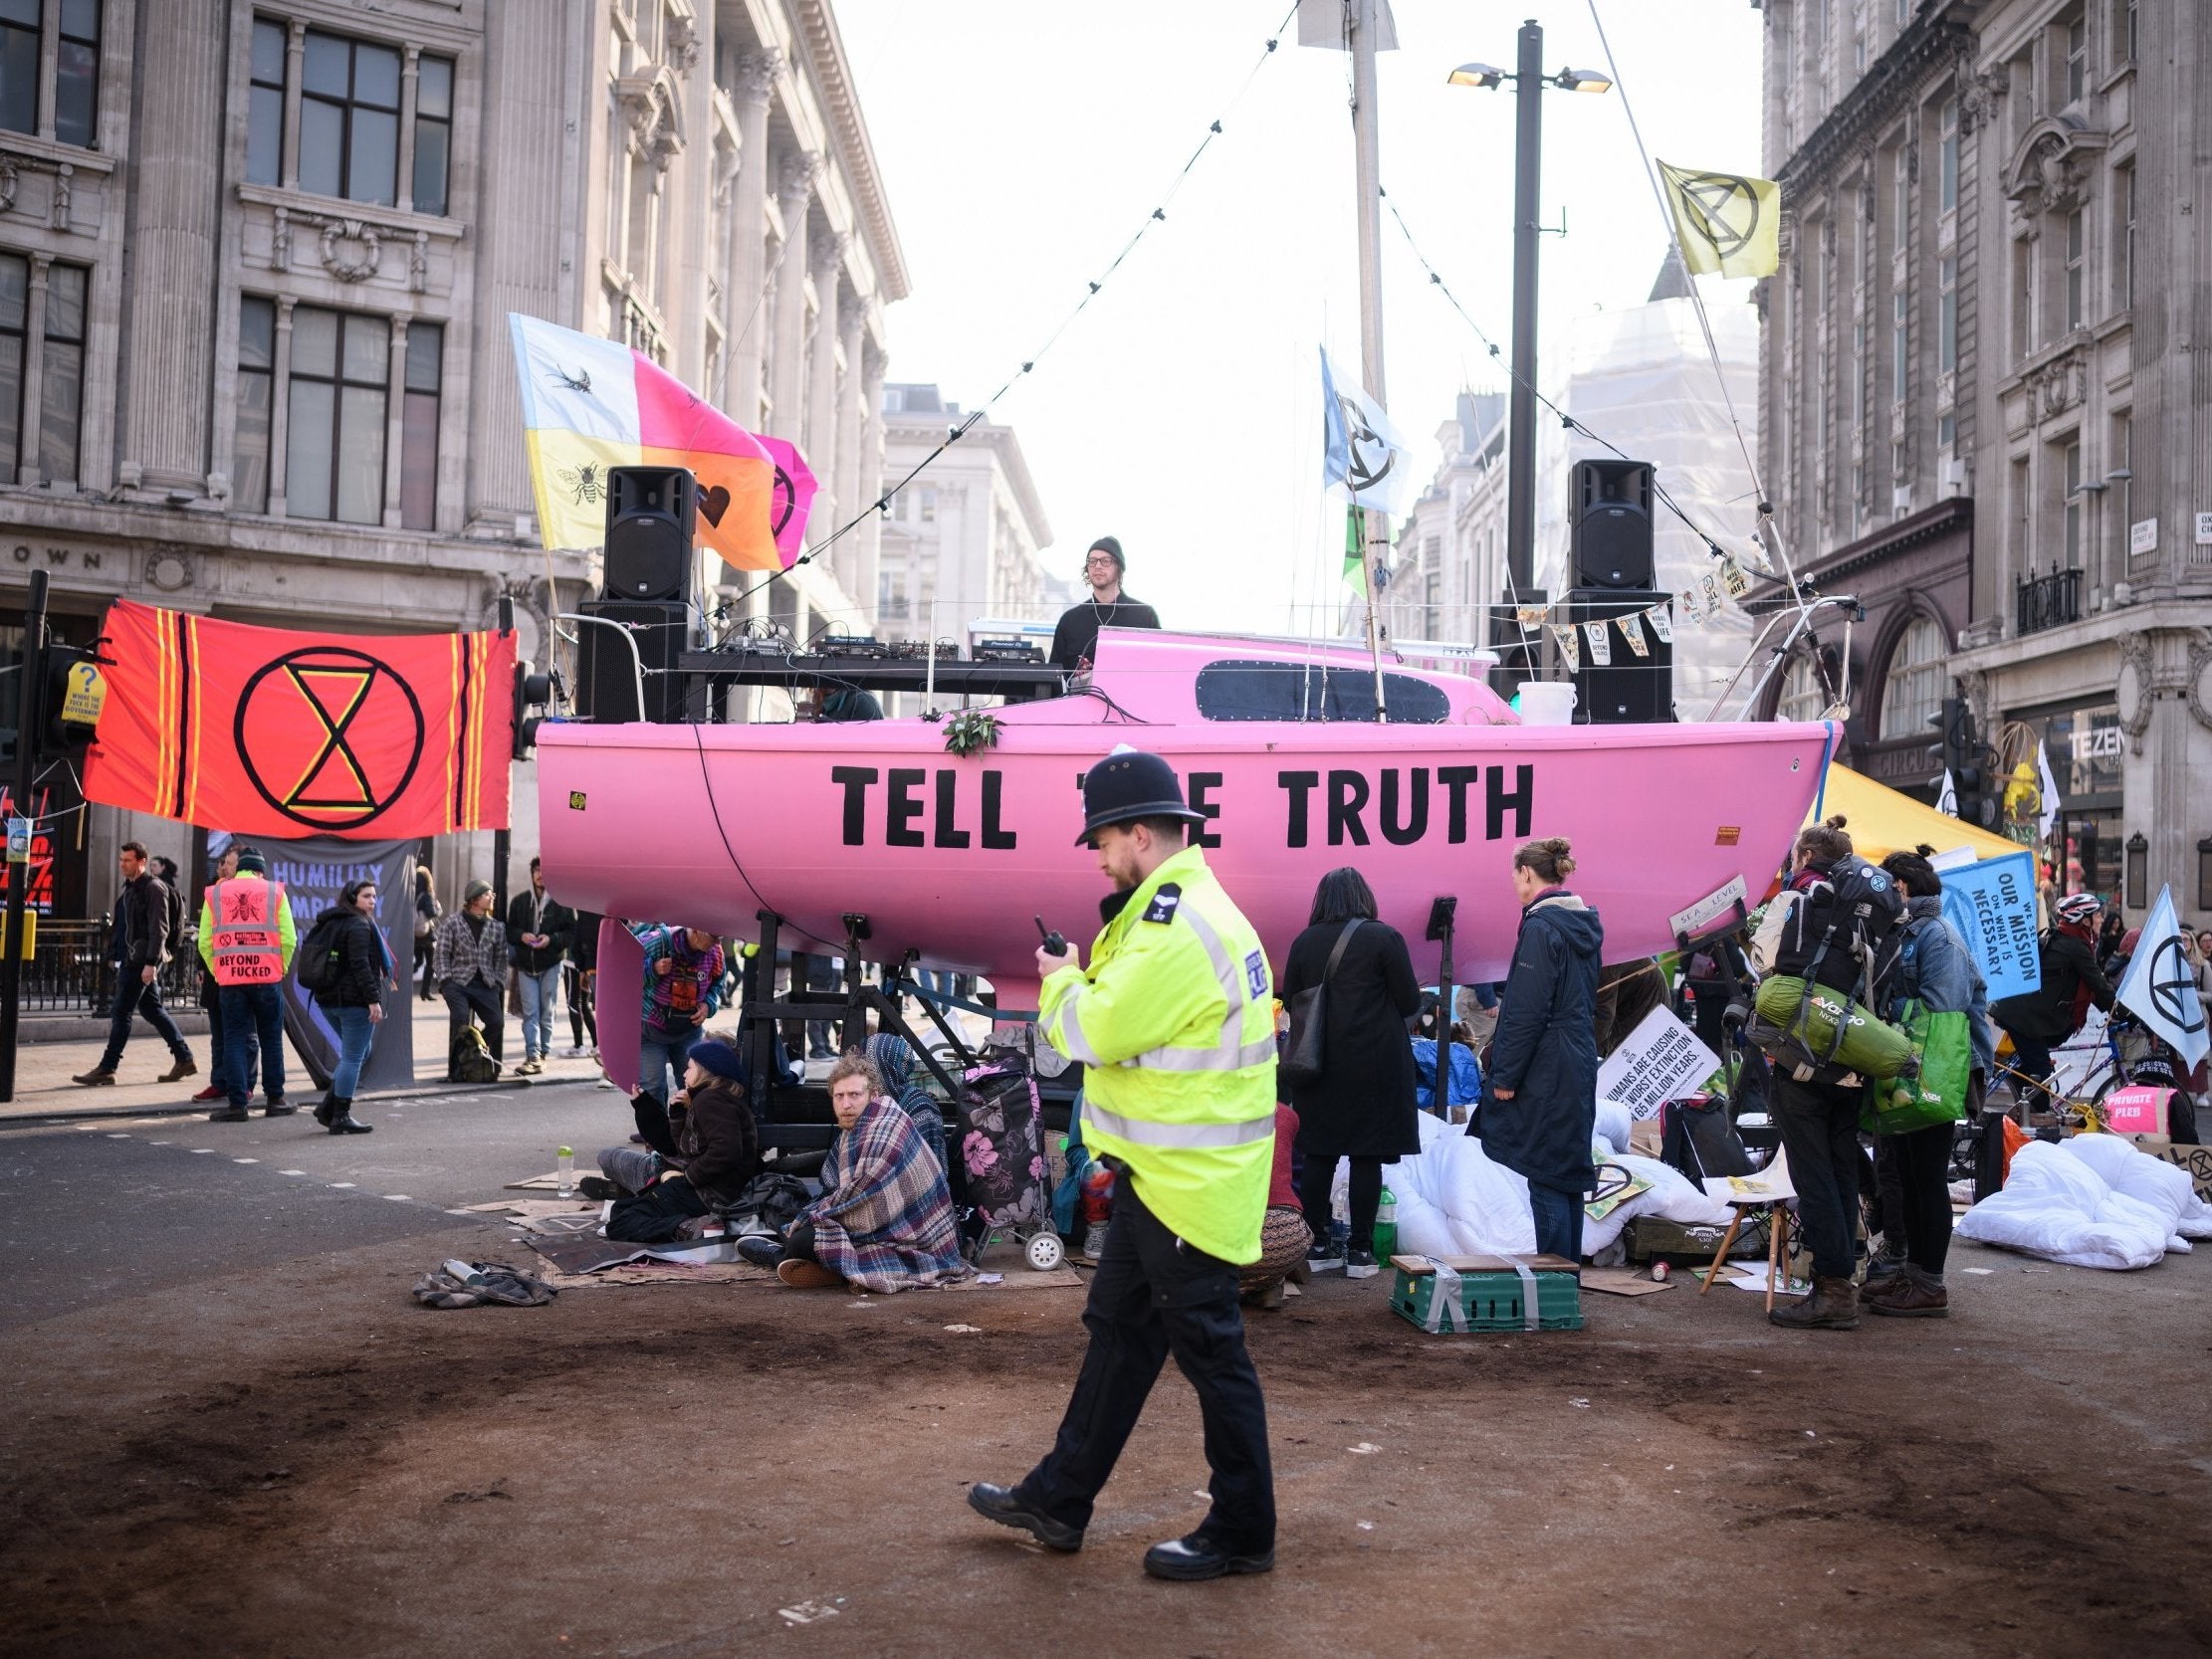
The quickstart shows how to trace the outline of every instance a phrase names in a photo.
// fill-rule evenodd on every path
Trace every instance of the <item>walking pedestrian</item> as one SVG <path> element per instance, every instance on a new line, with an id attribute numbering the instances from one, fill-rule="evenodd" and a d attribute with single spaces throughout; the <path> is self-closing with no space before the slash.
<path id="1" fill-rule="evenodd" d="M 261 852 L 250 847 L 238 851 L 235 876 L 210 888 L 204 896 L 199 923 L 199 949 L 205 966 L 220 986 L 225 1042 L 215 1070 L 215 1084 L 225 1092 L 225 1103 L 207 1115 L 210 1122 L 247 1122 L 254 1069 L 258 1059 L 267 1117 L 291 1116 L 298 1109 L 285 1099 L 283 1004 L 281 985 L 290 968 L 296 941 L 295 922 L 283 884 L 269 878 Z"/>
<path id="2" fill-rule="evenodd" d="M 2039 988 L 2000 1000 L 1991 1010 L 1992 1020 L 2010 1035 L 2014 1050 L 2014 1097 L 2048 1105 L 2050 1098 L 2046 1083 L 2055 1068 L 2051 1050 L 2064 1044 L 2082 1027 L 2089 1004 L 2109 1013 L 2115 999 L 2114 988 L 2097 962 L 2095 945 L 2101 901 L 2086 892 L 2055 900 L 2051 908 L 2054 925 L 2041 935 L 2039 946 L 2041 981 Z"/>
<path id="3" fill-rule="evenodd" d="M 332 1135 L 371 1134 L 374 1127 L 357 1121 L 351 1113 L 361 1072 L 371 1050 L 377 1026 L 383 1021 L 385 987 L 399 989 L 395 962 L 374 921 L 379 891 L 374 881 L 357 881 L 342 888 L 337 904 L 317 917 L 310 933 L 332 923 L 337 963 L 334 981 L 314 998 L 338 1028 L 341 1054 L 330 1088 L 314 1114 Z"/>
<path id="4" fill-rule="evenodd" d="M 504 990 L 509 964 L 509 952 L 504 927 L 492 914 L 495 901 L 491 883 L 476 878 L 465 886 L 463 908 L 440 919 L 435 933 L 433 971 L 449 1009 L 449 1082 L 462 1081 L 453 1064 L 454 1046 L 471 1024 L 481 1020 L 486 1047 L 493 1061 L 502 1059 L 504 1038 Z"/>
<path id="5" fill-rule="evenodd" d="M 156 1080 L 167 1084 L 195 1075 L 198 1067 L 176 1024 L 161 1006 L 157 981 L 170 957 L 174 941 L 173 898 L 149 868 L 145 846 L 132 839 L 117 851 L 121 884 L 112 913 L 110 954 L 117 975 L 108 1040 L 101 1060 L 89 1072 L 72 1077 L 79 1086 L 111 1086 L 137 1017 L 143 1017 L 166 1044 L 172 1056 L 172 1067 Z"/>
<path id="6" fill-rule="evenodd" d="M 515 942 L 513 960 L 519 975 L 525 1057 L 517 1069 L 518 1075 L 540 1075 L 552 1048 L 553 1010 L 575 926 L 575 914 L 547 894 L 540 857 L 530 860 L 530 888 L 512 899 L 506 921 L 506 933 Z"/>
<path id="7" fill-rule="evenodd" d="M 1193 1533 L 1147 1551 L 1144 1570 L 1165 1579 L 1198 1579 L 1272 1569 L 1276 1520 L 1263 1397 L 1245 1343 L 1236 1265 L 1259 1259 L 1273 1153 L 1275 1100 L 1273 1002 L 1268 964 L 1255 933 L 1185 836 L 1194 821 L 1174 771 L 1159 756 L 1123 749 L 1092 767 L 1084 779 L 1084 834 L 1108 880 L 1131 896 L 1095 938 L 1088 970 L 1069 948 L 1036 952 L 1042 991 L 1039 1029 L 1059 1054 L 1086 1063 L 1084 1138 L 1119 1177 L 1113 1213 L 1083 1316 L 1090 1342 L 1052 1450 L 1015 1487 L 975 1483 L 968 1500 L 979 1513 L 1065 1553 L 1079 1550 L 1094 1505 L 1170 1353 L 1198 1392 L 1211 1478 L 1212 1509 Z"/>
<path id="8" fill-rule="evenodd" d="M 1309 988 L 1323 987 L 1322 1070 L 1317 1078 L 1290 1084 L 1285 1093 L 1297 1116 L 1301 1206 L 1313 1240 L 1306 1260 L 1314 1271 L 1342 1267 L 1352 1279 L 1376 1274 L 1373 1233 L 1382 1185 L 1382 1164 L 1420 1151 L 1416 1097 L 1418 1084 L 1407 1021 L 1421 1011 L 1422 995 L 1404 936 L 1378 920 L 1375 895 L 1357 868 L 1343 867 L 1324 874 L 1315 890 L 1307 926 L 1292 942 L 1277 989 L 1285 1004 Z M 1339 1160 L 1349 1159 L 1349 1238 L 1341 1248 L 1333 1240 L 1331 1194 Z"/>
<path id="9" fill-rule="evenodd" d="M 602 918 L 596 913 L 576 912 L 568 945 L 565 999 L 572 1040 L 569 1058 L 597 1057 L 598 1045 L 594 1004 L 598 934 Z"/>
<path id="10" fill-rule="evenodd" d="M 1591 1152 L 1598 1063 L 1594 1020 L 1603 936 L 1601 918 L 1564 884 L 1577 867 L 1568 838 L 1554 837 L 1527 842 L 1514 853 L 1510 879 L 1523 910 L 1510 967 L 1504 982 L 1483 1099 L 1468 1133 L 1480 1139 L 1486 1156 L 1527 1179 L 1537 1251 L 1580 1263 L 1585 1200 L 1597 1175 Z"/>
<path id="11" fill-rule="evenodd" d="M 1850 1330 L 1859 1325 L 1859 1298 L 1854 1276 L 1862 1157 L 1858 1136 L 1864 1088 L 1818 1077 L 1800 1081 L 1790 1063 L 1776 1063 L 1772 1074 L 1773 1106 L 1798 1202 L 1800 1233 L 1813 1258 L 1813 1292 L 1775 1306 L 1768 1319 L 1784 1328 Z M 1765 971 L 1804 979 L 1850 998 L 1869 997 L 1875 966 L 1905 906 L 1892 878 L 1858 858 L 1841 817 L 1802 829 L 1793 852 L 1793 874 L 1768 910 L 1752 941 L 1753 956 Z"/>
<path id="12" fill-rule="evenodd" d="M 420 977 L 420 1000 L 431 1001 L 434 997 L 432 972 L 434 957 L 434 936 L 437 925 L 445 913 L 435 894 L 432 872 L 428 865 L 418 865 L 414 872 L 413 971 L 410 978 Z"/>

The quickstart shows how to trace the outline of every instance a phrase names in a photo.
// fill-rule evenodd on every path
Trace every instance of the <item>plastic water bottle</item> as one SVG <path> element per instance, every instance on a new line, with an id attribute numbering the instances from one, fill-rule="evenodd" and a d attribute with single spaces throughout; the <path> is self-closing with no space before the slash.
<path id="1" fill-rule="evenodd" d="M 1381 1191 L 1373 1234 L 1374 1252 L 1378 1262 L 1387 1262 L 1396 1251 L 1398 1229 L 1395 1196 L 1386 1185 Z"/>
<path id="2" fill-rule="evenodd" d="M 1349 1233 L 1349 1214 L 1347 1205 L 1341 1199 L 1332 1206 L 1331 1241 L 1335 1255 L 1340 1258 L 1344 1256 L 1348 1245 Z"/>
<path id="3" fill-rule="evenodd" d="M 557 1195 L 563 1199 L 571 1197 L 574 1191 L 573 1149 L 567 1145 L 559 1145 L 557 1149 Z"/>

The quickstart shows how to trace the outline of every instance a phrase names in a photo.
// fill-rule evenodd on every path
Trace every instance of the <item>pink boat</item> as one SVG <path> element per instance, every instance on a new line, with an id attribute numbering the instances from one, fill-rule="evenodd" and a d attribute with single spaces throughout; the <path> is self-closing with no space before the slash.
<path id="1" fill-rule="evenodd" d="M 764 909 L 779 917 L 785 946 L 843 955 L 849 915 L 867 919 L 859 955 L 985 975 L 1007 1010 L 1035 1007 L 1033 916 L 1087 945 L 1105 889 L 1090 850 L 1077 845 L 1082 773 L 1120 743 L 1159 752 L 1175 766 L 1205 824 L 1209 860 L 1280 964 L 1325 870 L 1356 865 L 1432 978 L 1438 947 L 1422 943 L 1435 899 L 1456 898 L 1455 978 L 1502 978 L 1519 920 L 1508 874 L 1511 851 L 1530 836 L 1571 836 L 1580 868 L 1572 885 L 1604 915 L 1609 962 L 1651 954 L 1764 892 L 1819 794 L 1834 732 L 1826 723 L 1531 726 L 1470 674 L 1399 664 L 1387 667 L 1387 725 L 1375 722 L 1373 669 L 1363 650 L 1330 643 L 1108 629 L 1088 684 L 1068 695 L 999 709 L 996 744 L 963 757 L 945 749 L 945 725 L 914 718 L 859 724 L 545 726 L 539 734 L 542 847 L 549 885 L 568 902 L 617 918 L 678 923 L 757 939 Z"/>

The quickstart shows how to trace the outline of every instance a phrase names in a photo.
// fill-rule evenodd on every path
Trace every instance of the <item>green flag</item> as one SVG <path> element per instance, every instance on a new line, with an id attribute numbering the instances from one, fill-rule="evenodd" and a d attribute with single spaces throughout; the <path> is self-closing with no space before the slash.
<path id="1" fill-rule="evenodd" d="M 1356 506 L 1347 508 L 1345 554 L 1342 577 L 1345 583 L 1364 590 L 1366 584 L 1365 534 L 1364 510 Z"/>

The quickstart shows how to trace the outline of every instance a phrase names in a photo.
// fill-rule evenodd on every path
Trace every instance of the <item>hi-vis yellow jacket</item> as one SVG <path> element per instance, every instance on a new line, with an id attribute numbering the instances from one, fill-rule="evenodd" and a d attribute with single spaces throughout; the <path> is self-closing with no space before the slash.
<path id="1" fill-rule="evenodd" d="M 1235 1265 L 1257 1261 L 1272 1158 L 1276 1058 L 1271 971 L 1256 934 L 1210 871 L 1199 848 L 1189 847 L 1160 864 L 1093 943 L 1089 969 L 1062 968 L 1043 981 L 1039 1024 L 1053 1049 L 1088 1066 L 1081 1127 L 1087 1146 L 1126 1163 L 1147 1207 L 1189 1245 Z"/>

